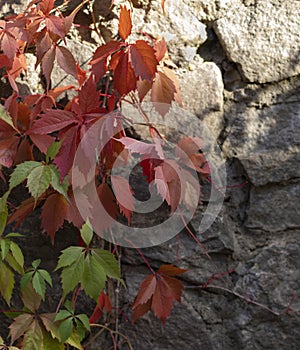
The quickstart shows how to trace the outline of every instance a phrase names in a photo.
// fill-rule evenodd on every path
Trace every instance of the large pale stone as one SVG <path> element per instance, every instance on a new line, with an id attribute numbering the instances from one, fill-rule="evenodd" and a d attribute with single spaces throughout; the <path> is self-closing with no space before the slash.
<path id="1" fill-rule="evenodd" d="M 282 2 L 278 1 L 262 0 L 256 2 L 250 7 L 241 6 L 236 10 L 230 11 L 225 17 L 221 18 L 215 22 L 214 28 L 230 60 L 237 63 L 241 73 L 245 79 L 251 82 L 258 82 L 262 83 L 282 80 L 283 79 L 300 73 L 300 39 L 299 35 L 300 29 L 300 2 L 291 0 Z"/>
<path id="2" fill-rule="evenodd" d="M 206 122 L 207 126 L 211 129 L 216 138 L 219 134 L 223 125 L 223 89 L 224 89 L 221 72 L 217 65 L 211 62 L 198 62 L 190 66 L 190 70 L 182 70 L 179 72 L 180 76 L 180 85 L 182 93 L 184 106 L 185 108 Z"/>

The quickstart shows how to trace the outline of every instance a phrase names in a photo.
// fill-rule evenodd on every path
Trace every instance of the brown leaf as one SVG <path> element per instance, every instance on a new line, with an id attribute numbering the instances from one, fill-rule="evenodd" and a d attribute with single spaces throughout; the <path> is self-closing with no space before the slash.
<path id="1" fill-rule="evenodd" d="M 126 40 L 127 38 L 131 33 L 132 27 L 132 23 L 130 14 L 130 10 L 126 8 L 127 7 L 121 5 L 121 9 L 120 13 L 118 30 L 120 35 L 123 40 Z"/>
<path id="2" fill-rule="evenodd" d="M 176 90 L 175 86 L 172 80 L 165 75 L 162 71 L 158 71 L 155 76 L 155 79 L 151 91 L 151 100 L 154 104 L 155 109 L 160 113 L 163 118 L 170 109 L 172 101 L 173 101 Z"/>
<path id="3" fill-rule="evenodd" d="M 52 71 L 54 66 L 55 54 L 55 48 L 53 45 L 45 54 L 42 59 L 42 70 L 47 82 L 47 89 L 49 89 L 50 83 L 50 79 Z"/>
<path id="4" fill-rule="evenodd" d="M 181 302 L 181 300 L 183 285 L 180 281 L 175 278 L 169 276 L 176 276 L 185 272 L 186 270 L 181 269 L 171 265 L 162 265 L 156 274 L 149 275 L 142 283 L 137 296 L 132 307 L 133 311 L 133 322 L 151 309 L 157 317 L 161 319 L 164 324 L 167 318 L 170 314 L 173 307 L 173 302 L 175 301 Z"/>
<path id="5" fill-rule="evenodd" d="M 42 229 L 46 231 L 50 237 L 53 244 L 55 235 L 59 228 L 61 228 L 67 215 L 68 208 L 68 204 L 64 196 L 58 193 L 54 193 L 48 197 L 44 204 L 42 208 L 41 219 L 41 225 Z"/>
<path id="6" fill-rule="evenodd" d="M 67 73 L 71 75 L 77 79 L 77 71 L 76 62 L 74 58 L 72 53 L 65 47 L 60 46 L 56 46 L 56 56 L 58 65 Z"/>

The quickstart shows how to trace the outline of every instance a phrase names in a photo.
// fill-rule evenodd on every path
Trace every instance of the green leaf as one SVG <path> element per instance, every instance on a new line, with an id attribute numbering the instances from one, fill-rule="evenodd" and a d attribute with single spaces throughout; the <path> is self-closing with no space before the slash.
<path id="1" fill-rule="evenodd" d="M 6 226 L 7 219 L 8 213 L 7 200 L 9 193 L 10 192 L 6 192 L 0 199 L 0 236 L 2 235 Z"/>
<path id="2" fill-rule="evenodd" d="M 24 235 L 17 233 L 10 233 L 6 235 L 5 238 L 14 238 L 23 237 Z"/>
<path id="3" fill-rule="evenodd" d="M 34 273 L 34 271 L 29 271 L 31 272 L 28 272 L 22 276 L 20 283 L 20 288 L 22 292 L 24 289 L 31 279 Z"/>
<path id="4" fill-rule="evenodd" d="M 7 303 L 9 306 L 15 282 L 14 277 L 14 273 L 2 262 L 0 262 L 0 292 Z"/>
<path id="5" fill-rule="evenodd" d="M 91 297 L 97 302 L 99 295 L 104 288 L 106 279 L 106 275 L 104 270 L 102 266 L 98 262 L 93 255 L 87 255 L 84 261 L 84 265 L 81 283 L 82 288 L 84 289 L 85 293 Z"/>
<path id="6" fill-rule="evenodd" d="M 76 332 L 73 331 L 71 335 L 67 340 L 66 342 L 73 347 L 80 350 L 83 350 L 83 347 L 81 345 L 80 340 Z"/>
<path id="7" fill-rule="evenodd" d="M 61 274 L 62 285 L 63 291 L 63 297 L 64 297 L 77 286 L 80 282 L 82 278 L 84 262 L 84 256 L 82 253 L 75 262 L 71 265 L 64 268 Z"/>
<path id="8" fill-rule="evenodd" d="M 23 270 L 24 264 L 24 257 L 22 251 L 18 245 L 14 242 L 11 242 L 10 247 L 11 252 L 13 257 L 14 257 L 16 261 L 20 266 Z"/>
<path id="9" fill-rule="evenodd" d="M 17 165 L 14 171 L 11 175 L 9 182 L 9 189 L 11 190 L 15 187 L 23 182 L 36 167 L 42 166 L 40 162 L 34 161 L 27 161 Z"/>
<path id="10" fill-rule="evenodd" d="M 38 269 L 37 268 L 40 264 L 41 263 L 41 259 L 37 259 L 32 262 L 32 266 L 34 269 Z"/>
<path id="11" fill-rule="evenodd" d="M 39 270 L 37 270 L 34 275 L 32 279 L 32 284 L 34 289 L 37 293 L 38 294 L 42 297 L 42 300 L 45 300 L 46 284 L 44 279 L 39 272 Z"/>
<path id="12" fill-rule="evenodd" d="M 55 267 L 55 271 L 61 268 L 69 266 L 75 262 L 79 257 L 82 253 L 84 249 L 83 247 L 73 246 L 71 246 L 62 251 L 62 254 L 60 255 L 58 263 L 56 269 Z"/>
<path id="13" fill-rule="evenodd" d="M 108 251 L 107 250 L 99 249 L 94 249 L 93 251 L 92 249 L 92 254 L 98 262 L 103 268 L 105 272 L 108 276 L 113 278 L 120 279 L 120 271 L 118 263 L 114 255 Z"/>
<path id="14" fill-rule="evenodd" d="M 70 311 L 66 310 L 60 310 L 56 316 L 54 321 L 56 322 L 57 321 L 61 321 L 67 319 L 65 318 L 73 317 L 73 315 Z"/>
<path id="15" fill-rule="evenodd" d="M 3 261 L 6 257 L 8 253 L 10 248 L 11 242 L 9 239 L 2 239 L 0 240 L 1 256 Z"/>
<path id="16" fill-rule="evenodd" d="M 76 326 L 75 329 L 76 327 L 76 332 L 79 339 L 81 342 L 84 339 L 87 332 L 87 331 L 81 322 L 76 318 L 75 319 Z"/>
<path id="17" fill-rule="evenodd" d="M 66 320 L 62 321 L 58 328 L 61 340 L 61 342 L 64 342 L 71 336 L 73 328 L 73 322 L 72 318 L 67 318 Z"/>
<path id="18" fill-rule="evenodd" d="M 27 186 L 29 190 L 29 191 L 36 201 L 46 190 L 47 190 L 50 185 L 52 177 L 51 171 L 49 167 L 44 165 L 40 165 L 32 170 L 28 176 L 27 181 Z"/>
<path id="19" fill-rule="evenodd" d="M 8 113 L 3 105 L 0 105 L 0 119 L 4 121 L 14 129 L 17 131 L 17 130 L 14 125 L 13 121 L 11 117 Z"/>
<path id="20" fill-rule="evenodd" d="M 47 333 L 44 329 L 43 334 L 43 350 L 64 350 L 65 348 L 64 344 L 62 343 L 57 339 L 53 337 L 52 336 L 48 331 Z"/>
<path id="21" fill-rule="evenodd" d="M 49 147 L 46 153 L 46 162 L 48 163 L 55 158 L 59 151 L 62 144 L 62 141 L 54 141 Z"/>
<path id="22" fill-rule="evenodd" d="M 5 261 L 7 262 L 12 269 L 21 275 L 25 274 L 24 273 L 24 271 L 23 267 L 20 266 L 14 257 L 10 252 L 6 257 Z"/>
<path id="23" fill-rule="evenodd" d="M 38 271 L 46 282 L 52 287 L 52 279 L 49 273 L 47 273 L 49 272 L 43 269 L 39 269 Z"/>
<path id="24" fill-rule="evenodd" d="M 89 331 L 91 330 L 88 316 L 85 314 L 78 314 L 80 315 L 76 315 L 76 318 L 80 320 L 80 321 L 88 332 Z"/>
<path id="25" fill-rule="evenodd" d="M 86 245 L 89 246 L 93 237 L 93 230 L 89 221 L 89 218 L 87 221 L 82 227 L 80 231 L 81 236 Z"/>
<path id="26" fill-rule="evenodd" d="M 40 326 L 37 320 L 35 320 L 31 325 L 29 330 L 25 333 L 24 339 L 22 347 L 22 350 L 24 350 L 43 349 L 43 334 Z"/>
<path id="27" fill-rule="evenodd" d="M 67 190 L 68 192 L 69 183 L 67 178 L 65 178 L 62 182 L 61 184 L 60 179 L 60 175 L 59 171 L 54 164 L 50 164 L 49 167 L 51 171 L 51 185 L 55 191 L 56 191 L 61 194 L 67 199 L 68 199 Z"/>

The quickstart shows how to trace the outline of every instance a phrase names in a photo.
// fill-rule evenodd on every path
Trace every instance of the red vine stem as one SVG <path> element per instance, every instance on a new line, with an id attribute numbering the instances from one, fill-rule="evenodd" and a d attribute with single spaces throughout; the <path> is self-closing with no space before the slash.
<path id="1" fill-rule="evenodd" d="M 136 248 L 136 250 L 143 260 L 152 273 L 152 274 L 156 275 L 156 273 L 151 266 L 149 262 L 146 258 L 142 253 L 140 249 L 130 240 L 126 239 L 126 241 L 130 243 L 135 250 Z"/>

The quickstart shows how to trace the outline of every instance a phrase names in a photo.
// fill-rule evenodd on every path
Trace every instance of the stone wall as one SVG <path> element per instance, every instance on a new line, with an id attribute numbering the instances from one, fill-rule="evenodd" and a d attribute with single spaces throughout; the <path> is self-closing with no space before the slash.
<path id="1" fill-rule="evenodd" d="M 121 318 L 119 325 L 120 331 L 128 335 L 135 349 L 150 350 L 204 349 L 221 350 L 279 350 L 300 348 L 300 240 L 300 35 L 300 1 L 292 0 L 166 0 L 166 16 L 162 14 L 159 0 L 132 0 L 136 29 L 155 35 L 164 34 L 168 42 L 171 57 L 178 67 L 177 72 L 181 82 L 184 105 L 190 111 L 208 123 L 226 158 L 228 187 L 222 211 L 210 229 L 205 232 L 197 232 L 201 215 L 200 208 L 190 225 L 211 257 L 211 262 L 185 231 L 180 233 L 179 240 L 174 239 L 161 246 L 144 249 L 144 253 L 154 267 L 169 262 L 190 270 L 181 277 L 186 287 L 182 304 L 176 305 L 165 327 L 149 313 L 133 325 Z M 123 253 L 123 274 L 128 289 L 121 292 L 119 306 L 129 318 L 130 306 L 141 282 L 148 272 L 135 250 L 126 249 Z M 99 19 L 101 32 L 106 41 L 116 33 L 116 10 L 107 10 L 106 2 L 94 1 L 94 10 Z M 88 60 L 98 40 L 82 28 L 76 35 L 79 39 L 76 52 Z M 216 272 L 235 271 L 204 290 L 201 286 Z M 0 1 L 0 10 L 15 10 L 19 4 Z M 265 308 L 245 301 L 237 295 L 261 304 L 279 314 L 275 315 Z M 78 23 L 85 23 L 89 19 L 84 12 L 77 16 Z M 38 82 L 26 88 L 32 91 L 39 90 Z M 62 74 L 53 77 L 54 84 L 60 80 Z M 230 293 L 213 287 L 213 285 L 229 289 Z M 36 250 L 41 242 L 36 233 Z M 98 340 L 91 349 L 100 349 Z M 288 312 L 286 312 L 293 295 L 295 296 Z M 31 255 L 38 255 L 31 246 Z M 80 2 L 71 1 L 72 6 Z"/>

